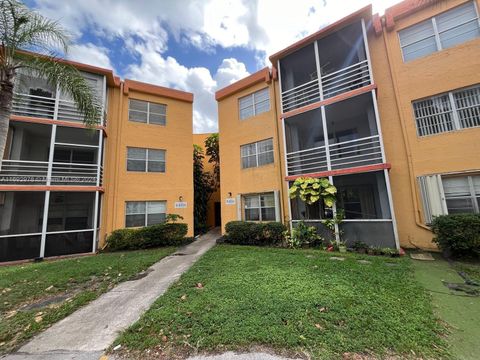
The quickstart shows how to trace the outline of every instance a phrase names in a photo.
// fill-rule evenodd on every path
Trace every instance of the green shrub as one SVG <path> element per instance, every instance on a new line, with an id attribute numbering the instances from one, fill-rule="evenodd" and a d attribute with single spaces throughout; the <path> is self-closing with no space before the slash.
<path id="1" fill-rule="evenodd" d="M 317 230 L 314 226 L 308 226 L 304 221 L 300 221 L 292 230 L 291 233 L 286 232 L 285 236 L 286 242 L 288 247 L 294 248 L 298 248 L 306 246 L 316 246 L 320 245 L 323 241 L 322 237 L 318 235 Z"/>
<path id="2" fill-rule="evenodd" d="M 241 221 L 231 221 L 225 225 L 226 235 L 225 242 L 241 245 L 278 245 L 282 243 L 283 239 L 283 232 L 287 229 L 282 223 L 274 222 L 261 223 Z"/>
<path id="3" fill-rule="evenodd" d="M 454 256 L 480 256 L 480 214 L 454 214 L 435 217 L 431 225 L 431 227 L 435 235 L 433 241 L 438 245 L 440 249 Z"/>
<path id="4" fill-rule="evenodd" d="M 187 224 L 181 223 L 163 223 L 136 229 L 121 229 L 113 231 L 107 238 L 106 244 L 106 249 L 110 251 L 129 250 L 141 249 L 166 246 L 178 246 L 187 242 L 185 237 L 188 231 L 188 227 Z"/>

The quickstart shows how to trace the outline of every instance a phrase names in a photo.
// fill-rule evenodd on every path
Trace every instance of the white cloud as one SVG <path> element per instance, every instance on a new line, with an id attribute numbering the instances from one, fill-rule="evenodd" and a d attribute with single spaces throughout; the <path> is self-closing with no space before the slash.
<path id="1" fill-rule="evenodd" d="M 140 63 L 128 66 L 126 73 L 127 77 L 160 85 L 167 86 L 194 93 L 193 124 L 195 134 L 196 133 L 217 131 L 217 105 L 214 97 L 215 91 L 248 75 L 244 64 L 239 62 L 235 59 L 224 59 L 213 77 L 206 67 L 200 67 L 188 68 L 178 63 L 176 59 L 169 57 L 164 58 L 161 54 L 145 47 L 142 52 L 142 59 Z"/>
<path id="2" fill-rule="evenodd" d="M 132 78 L 194 92 L 195 96 L 194 121 L 195 131 L 207 131 L 216 129 L 216 106 L 213 95 L 216 90 L 247 75 L 245 65 L 234 59 L 225 59 L 213 75 L 204 67 L 186 67 L 170 56 L 165 56 L 169 37 L 180 43 L 194 46 L 206 52 L 212 52 L 217 45 L 225 48 L 242 47 L 256 51 L 255 59 L 259 68 L 269 64 L 268 56 L 328 24 L 333 22 L 373 2 L 373 12 L 381 12 L 400 0 L 300 0 L 280 2 L 276 0 L 165 0 L 160 2 L 153 0 L 134 1 L 126 0 L 86 0 L 78 1 L 34 0 L 38 10 L 48 17 L 59 20 L 73 35 L 78 43 L 87 30 L 105 41 L 122 39 L 125 50 L 139 57 L 139 63 L 128 65 L 126 69 L 116 69 Z M 111 67 L 107 49 L 88 43 L 74 45 L 71 49 L 70 58 L 98 66 Z"/>
<path id="3" fill-rule="evenodd" d="M 114 70 L 114 67 L 111 62 L 108 53 L 110 51 L 106 48 L 97 46 L 91 43 L 84 44 L 77 44 L 70 46 L 67 56 L 68 59 L 95 66 Z"/>

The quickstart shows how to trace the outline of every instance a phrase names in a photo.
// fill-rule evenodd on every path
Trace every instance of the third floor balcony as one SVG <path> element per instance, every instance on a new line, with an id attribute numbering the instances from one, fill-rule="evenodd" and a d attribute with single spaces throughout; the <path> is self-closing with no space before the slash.
<path id="1" fill-rule="evenodd" d="M 315 102 L 321 101 L 358 88 L 372 84 L 371 73 L 369 66 L 365 27 L 363 20 L 359 20 L 327 36 L 312 43 L 280 60 L 281 96 L 283 113 L 296 109 Z"/>
<path id="2" fill-rule="evenodd" d="M 79 122 L 83 122 L 83 114 L 79 112 L 73 99 L 59 89 L 55 84 L 51 84 L 44 79 L 30 75 L 19 73 L 16 77 L 14 92 L 12 111 L 13 115 L 55 120 Z M 81 72 L 94 94 L 101 114 L 100 125 L 105 125 L 106 115 L 105 116 L 106 80 L 104 76 L 89 73 Z"/>

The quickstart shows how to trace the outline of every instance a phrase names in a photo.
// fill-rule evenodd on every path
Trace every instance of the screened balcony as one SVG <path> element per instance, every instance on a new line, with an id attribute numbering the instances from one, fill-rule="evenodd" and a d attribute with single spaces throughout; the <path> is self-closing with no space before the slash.
<path id="1" fill-rule="evenodd" d="M 93 251 L 93 247 L 95 216 L 99 217 L 95 210 L 95 192 L 52 192 L 48 195 L 44 192 L 22 192 L 0 192 L 0 262 L 55 256 L 79 253 L 85 253 Z M 45 201 L 47 195 L 49 204 L 45 214 Z M 41 254 L 41 246 L 44 241 L 44 254 Z M 43 231 L 44 219 L 46 220 L 46 227 Z"/>
<path id="2" fill-rule="evenodd" d="M 0 184 L 9 185 L 77 185 L 100 186 L 102 174 L 100 140 L 100 131 L 94 130 L 56 126 L 55 139 L 52 139 L 52 125 L 35 124 L 11 121 L 7 141 L 5 156 L 0 168 Z M 50 149 L 52 143 L 55 149 L 51 155 Z"/>
<path id="3" fill-rule="evenodd" d="M 372 246 L 396 247 L 395 234 L 384 170 L 350 175 L 334 176 L 332 182 L 337 188 L 337 198 L 336 207 L 337 211 L 343 210 L 345 218 L 339 227 L 347 244 L 351 245 L 357 241 L 365 242 Z M 332 217 L 333 210 L 325 207 L 320 202 L 313 205 L 307 205 L 297 198 L 290 201 L 292 222 L 294 226 L 301 221 L 316 227 L 319 234 L 326 239 L 332 240 L 332 233 L 323 225 L 324 220 Z"/>
<path id="4" fill-rule="evenodd" d="M 321 109 L 316 109 L 294 116 L 285 119 L 285 135 L 287 150 L 287 176 L 298 175 L 376 164 L 384 162 L 381 143 L 377 127 L 373 101 L 373 94 L 369 92 L 325 107 L 325 118 L 322 117 Z M 328 134 L 326 137 L 323 128 L 327 129 Z"/>
<path id="5" fill-rule="evenodd" d="M 371 84 L 371 77 L 365 44 L 362 21 L 357 21 L 324 38 L 317 41 L 280 60 L 280 71 L 282 91 L 282 109 L 284 113 L 304 106 L 319 101 Z M 315 44 L 318 49 L 318 56 L 316 55 Z"/>
<path id="6" fill-rule="evenodd" d="M 21 73 L 16 76 L 14 91 L 12 110 L 12 114 L 22 116 L 66 121 L 83 122 L 83 114 L 79 112 L 73 99 L 63 92 L 59 90 L 55 84 L 51 84 L 44 79 Z M 82 74 L 96 96 L 97 101 L 101 115 L 100 124 L 105 124 L 106 117 L 105 112 L 106 80 L 103 76 L 82 72 Z"/>

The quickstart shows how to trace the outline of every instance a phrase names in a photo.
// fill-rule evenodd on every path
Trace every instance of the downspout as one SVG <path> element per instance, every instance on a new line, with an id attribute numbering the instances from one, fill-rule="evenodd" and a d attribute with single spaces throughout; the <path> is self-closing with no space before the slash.
<path id="1" fill-rule="evenodd" d="M 408 171 L 411 189 L 411 194 L 415 212 L 415 221 L 416 225 L 431 232 L 431 229 L 427 226 L 421 222 L 420 211 L 416 195 L 416 183 L 414 177 L 414 168 L 409 140 L 408 139 L 406 125 L 404 117 L 399 105 L 400 103 L 399 92 L 397 86 L 397 80 L 395 74 L 392 69 L 392 65 L 390 53 L 385 33 L 386 29 L 382 29 L 382 35 L 386 52 L 387 59 L 389 71 L 392 82 L 397 112 L 399 115 L 402 132 L 402 136 L 405 150 L 407 157 Z"/>
<path id="2" fill-rule="evenodd" d="M 272 69 L 271 78 L 274 96 L 274 122 L 277 139 L 277 150 L 278 148 L 277 155 L 279 160 L 280 174 L 280 196 L 281 200 L 280 200 L 283 216 L 284 222 L 286 217 L 284 206 L 284 189 L 282 176 L 283 172 L 282 165 L 283 167 L 282 160 L 282 156 L 280 147 L 282 142 L 281 142 L 279 129 L 279 125 L 278 120 L 279 122 L 277 107 L 277 95 L 275 83 L 275 79 L 273 76 L 273 66 Z M 286 149 L 283 150 L 286 151 Z"/>

